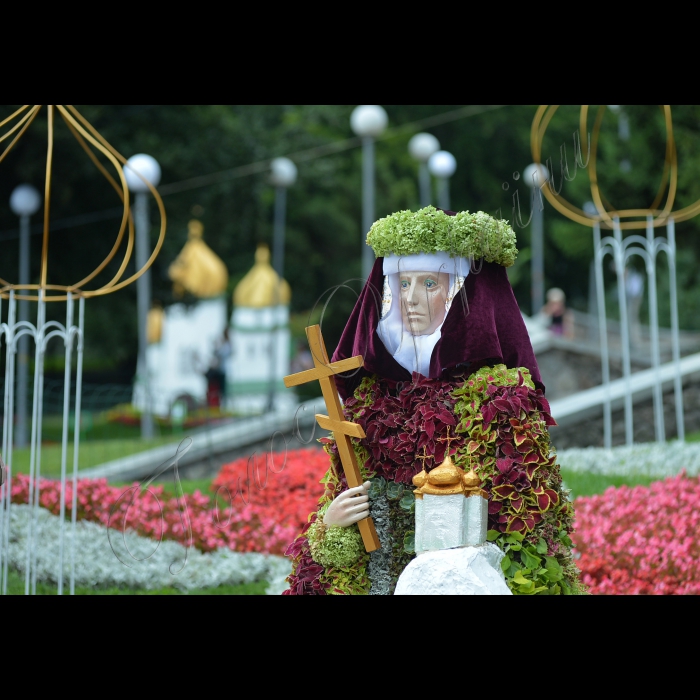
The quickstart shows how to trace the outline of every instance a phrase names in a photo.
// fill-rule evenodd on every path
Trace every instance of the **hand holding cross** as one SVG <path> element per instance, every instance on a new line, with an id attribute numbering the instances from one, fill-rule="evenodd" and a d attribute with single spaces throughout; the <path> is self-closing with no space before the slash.
<path id="1" fill-rule="evenodd" d="M 359 356 L 339 361 L 331 364 L 328 357 L 319 324 L 305 328 L 314 362 L 314 368 L 283 378 L 287 388 L 301 385 L 314 380 L 319 380 L 329 416 L 317 414 L 316 419 L 320 427 L 333 432 L 349 488 L 359 487 L 363 483 L 350 437 L 364 438 L 365 434 L 361 426 L 345 420 L 339 398 L 335 381 L 336 374 L 363 366 L 363 358 Z M 375 551 L 381 547 L 372 519 L 367 518 L 357 523 L 367 552 Z"/>

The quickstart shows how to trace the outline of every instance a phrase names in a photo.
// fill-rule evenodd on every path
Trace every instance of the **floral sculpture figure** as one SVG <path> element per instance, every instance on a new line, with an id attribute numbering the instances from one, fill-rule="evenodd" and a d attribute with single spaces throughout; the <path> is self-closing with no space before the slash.
<path id="1" fill-rule="evenodd" d="M 375 223 L 366 238 L 378 258 L 342 335 L 331 362 L 362 355 L 364 367 L 336 378 L 347 420 L 361 425 L 366 437 L 352 441 L 365 484 L 349 489 L 339 462 L 335 440 L 323 439 L 331 466 L 322 481 L 326 490 L 300 536 L 286 549 L 294 564 L 286 594 L 393 594 L 402 571 L 415 557 L 415 512 L 414 477 L 423 471 L 428 475 L 449 457 L 460 470 L 475 472 L 488 499 L 488 537 L 503 553 L 500 565 L 511 592 L 518 594 L 569 594 L 583 591 L 571 553 L 573 509 L 565 492 L 547 429 L 554 424 L 530 341 L 505 271 L 518 255 L 512 227 L 481 212 L 451 212 L 428 207 L 417 212 L 401 211 Z M 371 515 L 383 547 L 367 554 L 356 524 Z"/>

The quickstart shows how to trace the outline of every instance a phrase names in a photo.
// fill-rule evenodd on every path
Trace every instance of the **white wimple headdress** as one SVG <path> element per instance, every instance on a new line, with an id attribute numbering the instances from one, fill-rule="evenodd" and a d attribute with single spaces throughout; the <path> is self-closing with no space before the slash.
<path id="1" fill-rule="evenodd" d="M 469 272 L 469 261 L 463 257 L 451 258 L 448 253 L 427 253 L 403 256 L 388 255 L 383 261 L 384 285 L 382 304 L 382 316 L 377 328 L 377 332 L 384 345 L 400 365 L 412 373 L 417 372 L 428 377 L 433 349 L 441 337 L 442 323 L 431 335 L 415 336 L 404 328 L 401 311 L 400 294 L 400 273 L 413 272 L 448 273 L 449 277 L 448 293 L 445 304 L 445 318 L 448 313 L 455 295 L 459 293 Z"/>

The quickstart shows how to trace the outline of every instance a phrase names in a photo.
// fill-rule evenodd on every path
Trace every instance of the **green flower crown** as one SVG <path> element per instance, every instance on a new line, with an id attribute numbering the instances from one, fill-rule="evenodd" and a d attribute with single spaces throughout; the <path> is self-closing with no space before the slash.
<path id="1" fill-rule="evenodd" d="M 377 258 L 392 255 L 403 256 L 424 253 L 448 252 L 453 257 L 462 257 L 499 263 L 505 267 L 513 266 L 518 253 L 515 233 L 506 221 L 498 220 L 481 211 L 474 213 L 466 211 L 450 216 L 430 206 L 415 212 L 408 210 L 397 212 L 374 223 L 367 235 L 367 243 L 374 251 Z"/>

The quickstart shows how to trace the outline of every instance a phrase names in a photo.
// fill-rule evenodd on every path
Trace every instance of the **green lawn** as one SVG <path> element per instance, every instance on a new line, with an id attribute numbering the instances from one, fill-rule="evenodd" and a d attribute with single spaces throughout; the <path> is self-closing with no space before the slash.
<path id="1" fill-rule="evenodd" d="M 264 595 L 267 584 L 262 582 L 235 586 L 225 586 L 209 589 L 197 589 L 186 592 L 173 588 L 167 588 L 152 590 L 141 590 L 114 588 L 76 588 L 76 595 Z M 8 584 L 8 595 L 24 595 L 25 589 L 25 579 L 15 572 L 10 570 Z M 37 595 L 57 595 L 57 586 L 49 585 L 37 582 Z"/>
<path id="2" fill-rule="evenodd" d="M 178 442 L 178 437 L 170 435 L 165 435 L 150 441 L 132 438 L 81 442 L 79 449 L 79 469 L 85 469 L 99 465 L 109 461 L 134 454 L 165 444 Z M 52 477 L 60 476 L 61 464 L 61 444 L 43 444 L 41 452 L 41 475 Z M 14 449 L 12 466 L 15 473 L 29 473 L 30 461 L 30 448 Z M 68 457 L 67 462 L 68 475 L 72 473 L 73 465 L 73 451 L 72 443 L 67 452 Z"/>
<path id="3" fill-rule="evenodd" d="M 653 482 L 658 480 L 658 477 L 650 477 L 642 475 L 636 476 L 608 476 L 588 473 L 572 472 L 562 469 L 561 473 L 566 487 L 572 490 L 571 497 L 588 496 L 602 493 L 611 486 L 618 487 L 624 485 L 632 486 L 641 485 L 646 486 Z"/>

